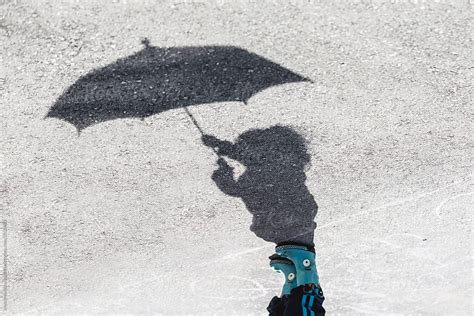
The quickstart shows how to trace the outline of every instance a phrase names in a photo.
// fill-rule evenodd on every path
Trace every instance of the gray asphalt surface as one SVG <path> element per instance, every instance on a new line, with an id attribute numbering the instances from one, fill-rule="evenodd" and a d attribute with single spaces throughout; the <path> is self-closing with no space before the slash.
<path id="1" fill-rule="evenodd" d="M 198 131 L 181 108 L 142 119 L 121 119 L 90 126 L 78 135 L 74 126 L 55 118 L 44 118 L 59 96 L 83 74 L 140 51 L 145 36 L 156 47 L 215 45 L 235 45 L 262 56 L 314 81 L 274 86 L 253 96 L 246 105 L 240 102 L 223 102 L 189 107 L 206 132 L 230 141 L 252 128 L 266 128 L 278 124 L 293 127 L 307 138 L 312 164 L 306 169 L 306 185 L 319 205 L 315 238 L 320 277 L 326 298 L 325 306 L 330 315 L 404 314 L 411 315 L 471 315 L 473 306 L 472 171 L 472 9 L 468 1 L 164 1 L 157 3 L 153 1 L 4 1 L 0 1 L 0 65 L 1 149 L 0 217 L 8 223 L 8 313 L 118 313 L 178 315 L 264 315 L 269 300 L 279 293 L 282 279 L 267 266 L 274 245 L 259 238 L 249 228 L 252 218 L 241 199 L 222 194 L 210 177 L 216 167 L 216 155 L 202 144 Z M 245 167 L 227 160 L 241 174 Z"/>

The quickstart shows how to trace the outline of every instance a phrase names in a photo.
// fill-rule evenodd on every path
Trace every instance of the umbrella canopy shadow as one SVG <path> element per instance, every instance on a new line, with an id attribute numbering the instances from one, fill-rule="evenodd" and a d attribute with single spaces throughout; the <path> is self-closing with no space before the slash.
<path id="1" fill-rule="evenodd" d="M 205 103 L 236 101 L 245 103 L 255 94 L 267 88 L 280 84 L 309 81 L 310 80 L 265 58 L 241 48 L 233 46 L 207 46 L 162 48 L 152 46 L 144 39 L 144 48 L 135 54 L 118 60 L 110 65 L 94 70 L 80 78 L 62 94 L 48 112 L 46 117 L 62 119 L 74 125 L 78 131 L 97 123 L 120 118 L 143 118 L 172 109 Z"/>
<path id="2" fill-rule="evenodd" d="M 315 219 L 318 209 L 315 199 L 305 184 L 306 180 L 305 170 L 310 163 L 311 156 L 308 152 L 306 142 L 303 136 L 290 127 L 277 125 L 266 129 L 252 129 L 241 134 L 234 143 L 220 140 L 212 136 L 207 135 L 203 137 L 204 144 L 215 149 L 219 155 L 228 157 L 241 163 L 246 167 L 245 172 L 236 179 L 232 168 L 220 157 L 218 161 L 219 168 L 213 172 L 212 178 L 222 192 L 233 197 L 241 198 L 253 218 L 250 230 L 263 240 L 280 244 L 301 244 L 314 247 L 314 231 L 316 227 Z"/>

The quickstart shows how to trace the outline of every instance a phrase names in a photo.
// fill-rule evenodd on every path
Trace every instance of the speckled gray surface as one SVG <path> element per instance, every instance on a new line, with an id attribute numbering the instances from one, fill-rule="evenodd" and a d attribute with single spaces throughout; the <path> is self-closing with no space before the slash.
<path id="1" fill-rule="evenodd" d="M 250 128 L 266 128 L 276 124 L 292 126 L 308 139 L 312 163 L 306 170 L 307 186 L 319 205 L 315 241 L 327 311 L 332 315 L 405 314 L 469 315 L 472 310 L 473 279 L 472 274 L 472 70 L 472 10 L 468 1 L 160 1 L 34 1 L 0 1 L 1 219 L 8 220 L 9 313 L 150 313 L 168 315 L 264 315 L 269 300 L 280 291 L 281 279 L 267 266 L 273 245 L 258 238 L 249 229 L 252 217 L 241 200 L 227 196 L 218 190 L 210 177 L 216 166 L 213 152 L 201 144 L 200 135 L 181 108 L 145 118 L 112 120 L 86 128 L 79 137 L 73 125 L 44 116 L 60 95 L 82 75 L 142 50 L 141 38 L 147 37 L 156 47 L 215 45 L 233 45 L 256 53 L 314 81 L 274 86 L 253 96 L 246 105 L 233 101 L 189 107 L 206 132 L 231 141 Z M 244 167 L 231 162 L 238 171 Z"/>

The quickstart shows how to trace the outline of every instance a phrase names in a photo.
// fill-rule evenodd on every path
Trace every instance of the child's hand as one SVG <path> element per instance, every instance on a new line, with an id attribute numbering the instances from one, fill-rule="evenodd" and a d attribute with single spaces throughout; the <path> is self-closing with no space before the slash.
<path id="1" fill-rule="evenodd" d="M 221 142 L 219 139 L 212 135 L 211 135 L 206 134 L 201 137 L 202 141 L 206 146 L 214 148 L 218 147 Z"/>
<path id="2" fill-rule="evenodd" d="M 228 170 L 233 171 L 233 167 L 230 166 L 224 158 L 220 157 L 217 161 L 218 167 L 219 165 L 219 170 L 226 171 Z"/>
<path id="3" fill-rule="evenodd" d="M 218 169 L 214 171 L 211 178 L 215 181 L 219 182 L 225 179 L 233 179 L 233 168 L 222 158 L 217 159 L 217 163 L 219 167 Z"/>

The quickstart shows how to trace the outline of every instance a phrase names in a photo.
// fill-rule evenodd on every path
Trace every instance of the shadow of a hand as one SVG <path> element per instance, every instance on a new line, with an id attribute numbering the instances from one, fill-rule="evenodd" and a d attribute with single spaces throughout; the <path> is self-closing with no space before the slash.
<path id="1" fill-rule="evenodd" d="M 213 180 L 217 182 L 220 180 L 225 179 L 233 179 L 233 167 L 232 167 L 227 163 L 225 159 L 221 157 L 217 161 L 219 168 L 213 172 L 212 177 Z"/>

